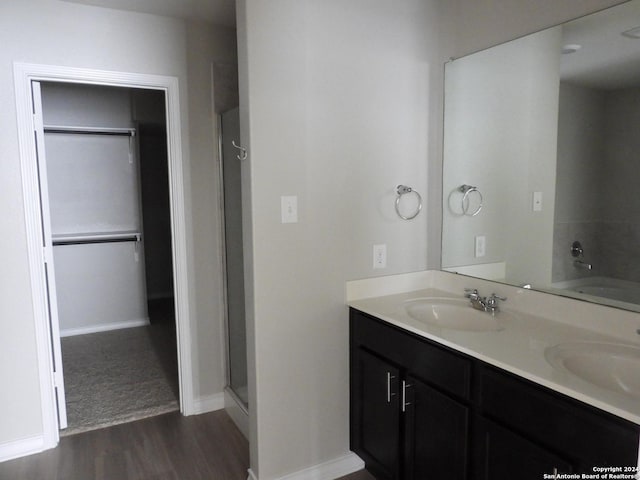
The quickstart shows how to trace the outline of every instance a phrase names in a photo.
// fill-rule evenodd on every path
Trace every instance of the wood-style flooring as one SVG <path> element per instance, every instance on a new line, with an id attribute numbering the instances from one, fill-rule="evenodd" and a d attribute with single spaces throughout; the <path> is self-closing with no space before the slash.
<path id="1" fill-rule="evenodd" d="M 138 421 L 63 437 L 58 447 L 35 455 L 0 463 L 0 480 L 246 480 L 248 476 L 249 460 L 249 449 L 247 441 L 224 411 L 219 411 L 187 417 L 175 412 Z M 340 480 L 376 480 L 364 470 L 341 478 Z"/>
<path id="2" fill-rule="evenodd" d="M 0 480 L 236 480 L 246 480 L 249 463 L 248 443 L 225 412 L 221 410 L 201 415 L 185 417 L 175 412 L 138 421 L 69 436 L 62 438 L 58 447 L 35 455 L 0 463 Z"/>

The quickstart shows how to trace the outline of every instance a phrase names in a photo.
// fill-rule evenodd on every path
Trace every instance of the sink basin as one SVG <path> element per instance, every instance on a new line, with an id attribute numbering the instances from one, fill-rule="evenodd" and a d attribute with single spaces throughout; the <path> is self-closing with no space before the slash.
<path id="1" fill-rule="evenodd" d="M 545 358 L 556 369 L 567 372 L 599 387 L 640 399 L 640 347 L 622 344 L 590 342 L 567 342 L 546 349 Z"/>
<path id="2" fill-rule="evenodd" d="M 426 298 L 413 299 L 405 302 L 404 307 L 410 317 L 421 322 L 446 329 L 477 332 L 496 331 L 503 329 L 502 322 L 498 320 L 503 318 L 505 312 L 500 312 L 496 315 L 471 308 L 468 300 L 442 297 L 424 297 Z"/>

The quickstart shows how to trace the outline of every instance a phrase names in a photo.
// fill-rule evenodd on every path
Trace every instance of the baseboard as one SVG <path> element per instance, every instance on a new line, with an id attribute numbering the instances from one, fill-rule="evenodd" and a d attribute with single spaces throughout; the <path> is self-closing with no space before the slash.
<path id="1" fill-rule="evenodd" d="M 148 316 L 147 318 L 137 319 L 122 322 L 92 325 L 84 327 L 79 327 L 60 330 L 60 336 L 63 337 L 88 334 L 135 327 L 145 326 L 150 324 Z"/>
<path id="2" fill-rule="evenodd" d="M 279 478 L 278 480 L 332 480 L 358 471 L 364 469 L 364 463 L 355 453 L 351 452 L 348 454 L 337 458 L 287 475 Z M 253 473 L 249 469 L 250 479 Z M 257 480 L 254 475 L 252 479 Z"/>
<path id="3" fill-rule="evenodd" d="M 45 448 L 44 436 L 40 435 L 23 439 L 0 444 L 0 462 L 2 462 L 29 455 L 42 452 Z"/>
<path id="4" fill-rule="evenodd" d="M 188 413 L 195 415 L 214 411 L 224 409 L 224 393 L 218 393 L 214 394 L 205 396 L 194 399 L 191 412 Z"/>

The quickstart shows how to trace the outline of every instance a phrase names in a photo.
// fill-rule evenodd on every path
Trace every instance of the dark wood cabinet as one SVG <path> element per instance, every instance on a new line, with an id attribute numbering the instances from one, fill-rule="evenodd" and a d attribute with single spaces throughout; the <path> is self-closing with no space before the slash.
<path id="1" fill-rule="evenodd" d="M 354 413 L 357 417 L 357 426 L 352 431 L 352 436 L 356 438 L 360 454 L 378 478 L 391 479 L 398 479 L 399 463 L 400 434 L 399 427 L 400 417 L 399 398 L 397 394 L 397 387 L 400 376 L 400 369 L 361 348 L 354 356 L 356 374 L 358 385 L 354 389 L 354 393 L 357 397 L 358 407 Z"/>
<path id="2" fill-rule="evenodd" d="M 353 309 L 350 314 L 351 398 L 351 449 L 365 461 L 366 467 L 378 480 L 504 480 L 516 478 L 538 480 L 554 473 L 593 473 L 593 466 L 636 466 L 640 433 L 639 426 L 434 342 Z"/>
<path id="3" fill-rule="evenodd" d="M 365 462 L 369 471 L 380 480 L 414 479 L 419 480 L 465 480 L 467 471 L 467 444 L 469 417 L 468 407 L 449 392 L 456 392 L 464 398 L 468 393 L 469 366 L 453 353 L 407 334 L 360 313 L 353 312 L 351 330 L 351 447 Z"/>
<path id="4" fill-rule="evenodd" d="M 477 417 L 475 427 L 474 450 L 475 456 L 473 464 L 474 479 L 481 480 L 511 480 L 515 478 L 522 480 L 541 480 L 545 473 L 550 475 L 556 473 L 571 473 L 573 469 L 572 465 L 565 459 L 520 436 L 509 430 L 481 417 Z"/>
<path id="5" fill-rule="evenodd" d="M 478 362 L 477 375 L 478 379 L 477 412 L 485 418 L 489 418 L 520 434 L 542 449 L 558 452 L 570 463 L 572 471 L 578 473 L 593 473 L 593 467 L 614 466 L 631 466 L 637 463 L 640 427 L 620 418 L 548 389 L 515 375 Z M 549 473 L 548 469 L 539 472 Z"/>
<path id="6" fill-rule="evenodd" d="M 409 374 L 406 381 L 406 400 L 404 422 L 405 433 L 404 450 L 404 474 L 402 478 L 414 480 L 437 479 L 467 479 L 467 439 L 469 424 L 469 409 L 465 406 Z"/>

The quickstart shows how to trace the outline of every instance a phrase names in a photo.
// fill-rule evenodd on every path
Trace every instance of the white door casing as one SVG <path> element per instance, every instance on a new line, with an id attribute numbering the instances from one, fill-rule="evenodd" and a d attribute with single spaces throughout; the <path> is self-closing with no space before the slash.
<path id="1" fill-rule="evenodd" d="M 67 418 L 62 359 L 55 273 L 55 268 L 53 258 L 53 245 L 49 201 L 49 194 L 43 120 L 43 113 L 41 97 L 41 86 L 39 81 L 32 81 L 31 86 L 33 105 L 33 125 L 35 134 L 37 167 L 38 171 L 41 208 L 41 220 L 43 234 L 42 238 L 46 295 L 48 306 L 47 313 L 50 332 L 52 363 L 52 379 L 57 408 L 57 413 L 59 428 L 64 430 L 67 426 Z"/>
<path id="2" fill-rule="evenodd" d="M 43 427 L 42 450 L 55 447 L 59 440 L 59 429 L 63 424 L 58 418 L 54 371 L 54 350 L 51 340 L 56 333 L 49 320 L 49 303 L 47 295 L 47 270 L 43 240 L 45 236 L 38 168 L 38 149 L 44 146 L 37 146 L 34 131 L 34 97 L 32 93 L 32 82 L 61 82 L 158 90 L 165 91 L 169 172 L 173 267 L 180 398 L 181 412 L 186 415 L 195 413 L 192 364 L 187 261 L 186 214 L 183 172 L 178 79 L 174 77 L 22 63 L 15 62 L 14 69 L 16 104 L 28 253 L 38 359 Z M 48 276 L 53 279 L 52 270 Z"/>

